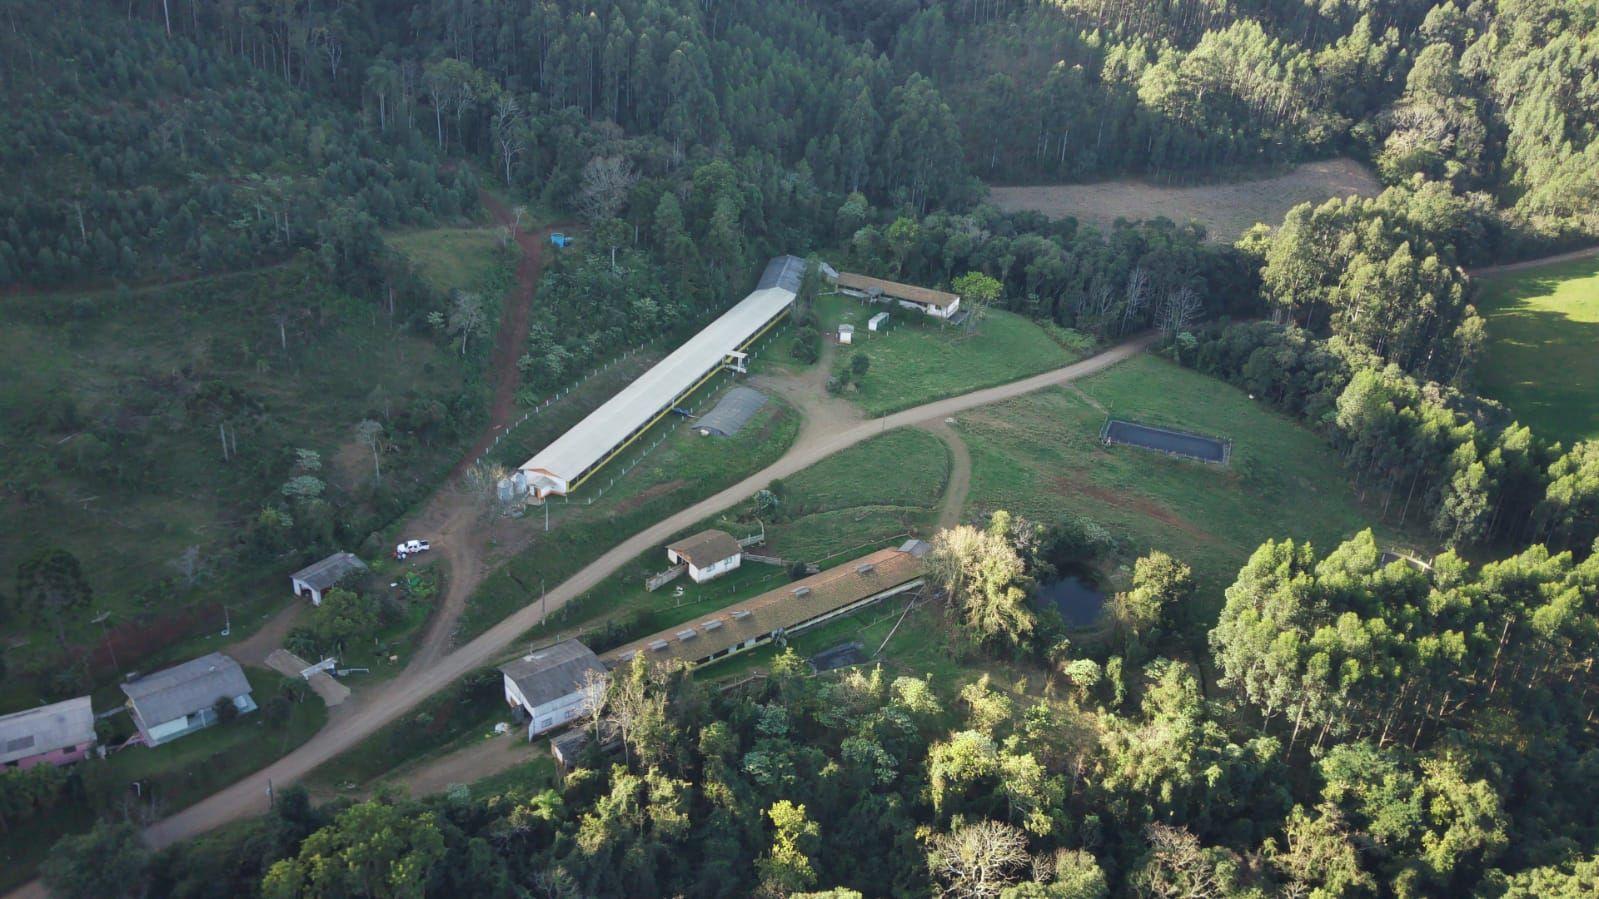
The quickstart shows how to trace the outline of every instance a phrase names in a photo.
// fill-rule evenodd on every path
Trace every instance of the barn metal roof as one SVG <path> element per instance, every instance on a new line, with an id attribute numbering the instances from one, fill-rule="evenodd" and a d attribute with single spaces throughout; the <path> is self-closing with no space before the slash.
<path id="1" fill-rule="evenodd" d="M 212 707 L 220 697 L 231 698 L 252 692 L 249 683 L 237 661 L 223 654 L 215 652 L 121 685 L 141 720 L 148 726 L 154 726 Z"/>
<path id="2" fill-rule="evenodd" d="M 94 720 L 90 696 L 83 696 L 48 705 L 0 716 L 0 765 L 32 756 L 95 741 Z"/>
<path id="3" fill-rule="evenodd" d="M 738 540 L 725 531 L 712 529 L 703 531 L 667 545 L 666 549 L 685 559 L 691 564 L 699 568 L 704 568 L 738 555 L 743 551 Z"/>
<path id="4" fill-rule="evenodd" d="M 348 552 L 338 552 L 292 574 L 292 578 L 306 584 L 319 591 L 334 585 L 351 572 L 367 570 L 367 566 L 358 557 Z"/>
<path id="5" fill-rule="evenodd" d="M 738 433 L 767 402 L 767 396 L 751 388 L 740 386 L 728 391 L 711 411 L 700 417 L 693 426 L 697 429 L 713 432 L 722 437 L 730 437 Z"/>
<path id="6" fill-rule="evenodd" d="M 755 290 L 550 444 L 519 467 L 535 483 L 540 472 L 556 480 L 555 493 L 570 490 L 573 483 L 602 461 L 615 449 L 721 365 L 728 354 L 737 350 L 793 303 L 805 262 L 795 257 L 778 257 L 769 263 Z"/>
<path id="7" fill-rule="evenodd" d="M 855 273 L 841 272 L 836 279 L 839 287 L 866 292 L 877 290 L 886 296 L 894 299 L 943 308 L 958 302 L 960 297 L 953 293 L 907 284 Z"/>
<path id="8" fill-rule="evenodd" d="M 538 650 L 499 668 L 503 675 L 513 681 L 529 704 L 536 707 L 571 694 L 583 686 L 588 670 L 604 674 L 606 669 L 587 646 L 576 640 L 567 640 L 544 649 Z"/>

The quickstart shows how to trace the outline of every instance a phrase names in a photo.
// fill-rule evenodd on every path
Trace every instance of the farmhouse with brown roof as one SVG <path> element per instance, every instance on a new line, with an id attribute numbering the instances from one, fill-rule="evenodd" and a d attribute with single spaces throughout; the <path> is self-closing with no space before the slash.
<path id="1" fill-rule="evenodd" d="M 668 545 L 665 550 L 669 561 L 672 565 L 686 564 L 689 576 L 695 583 L 703 583 L 737 569 L 742 563 L 742 547 L 737 539 L 727 532 L 713 529 L 698 533 Z"/>
<path id="2" fill-rule="evenodd" d="M 841 293 L 865 298 L 872 301 L 885 300 L 896 302 L 902 307 L 920 311 L 937 318 L 948 319 L 955 315 L 960 307 L 961 297 L 956 294 L 918 286 L 905 284 L 850 272 L 839 272 L 835 285 Z"/>

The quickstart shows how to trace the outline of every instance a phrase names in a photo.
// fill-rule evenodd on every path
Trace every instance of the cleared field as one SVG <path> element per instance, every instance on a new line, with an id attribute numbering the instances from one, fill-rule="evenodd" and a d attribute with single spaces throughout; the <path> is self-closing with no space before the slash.
<path id="1" fill-rule="evenodd" d="M 1001 508 L 1046 523 L 1066 514 L 1086 517 L 1109 529 L 1122 543 L 1117 563 L 1126 564 L 1152 549 L 1162 549 L 1192 564 L 1207 596 L 1217 599 L 1251 552 L 1267 538 L 1309 538 L 1323 549 L 1369 525 L 1368 516 L 1358 505 L 1336 458 L 1319 437 L 1256 403 L 1232 387 L 1153 357 L 1141 356 L 1079 383 L 1080 391 L 1052 389 L 967 414 L 957 424 L 973 456 L 973 474 L 967 519 Z M 1131 446 L 1103 445 L 1098 436 L 1108 413 L 1163 427 L 1218 435 L 1233 441 L 1229 467 L 1179 459 Z"/>
<path id="2" fill-rule="evenodd" d="M 1589 258 L 1485 277 L 1479 308 L 1488 321 L 1489 349 L 1477 371 L 1483 394 L 1502 401 L 1525 424 L 1544 437 L 1568 442 L 1599 437 L 1599 258 Z"/>
<path id="3" fill-rule="evenodd" d="M 307 263 L 147 289 L 0 300 L 0 421 L 0 531 L 15 539 L 0 540 L 0 570 L 9 580 L 19 561 L 41 548 L 64 547 L 79 558 L 94 593 L 93 612 L 111 612 L 110 631 L 210 603 L 204 630 L 221 629 L 218 602 L 228 603 L 236 627 L 287 599 L 280 577 L 294 561 L 241 552 L 239 546 L 263 505 L 278 502 L 295 448 L 320 451 L 331 488 L 366 491 L 373 467 L 352 430 L 365 417 L 391 422 L 414 408 L 461 408 L 462 422 L 421 435 L 391 433 L 395 448 L 382 465 L 389 502 L 409 503 L 449 464 L 477 396 L 478 360 L 390 321 L 373 304 L 343 295 Z M 8 652 L 14 676 L 48 660 L 56 641 L 40 638 L 37 648 Z M 100 643 L 102 631 L 84 615 L 67 629 L 69 641 Z M 236 438 L 225 460 L 218 437 L 223 424 Z M 174 643 L 184 628 L 153 642 Z M 193 567 L 181 561 L 194 546 Z"/>
<path id="4" fill-rule="evenodd" d="M 1374 196 L 1382 189 L 1374 175 L 1358 162 L 1346 158 L 1300 164 L 1285 174 L 1206 185 L 1169 186 L 1128 179 L 1082 184 L 990 187 L 989 200 L 1005 211 L 1038 211 L 1052 218 L 1074 217 L 1082 222 L 1106 228 L 1119 218 L 1133 221 L 1163 216 L 1180 224 L 1195 221 L 1203 225 L 1213 242 L 1229 243 L 1256 223 L 1279 224 L 1288 210 L 1301 202 L 1319 203 L 1329 198 L 1353 195 Z"/>
<path id="5" fill-rule="evenodd" d="M 887 331 L 869 332 L 866 326 L 872 315 L 885 309 L 843 296 L 820 297 L 815 306 L 825 334 L 836 334 L 840 322 L 855 325 L 854 344 L 838 347 L 835 356 L 836 373 L 844 371 L 858 352 L 870 358 L 870 371 L 843 395 L 876 417 L 940 398 L 1002 384 L 1067 364 L 1084 355 L 1091 346 L 1091 339 L 1071 331 L 1047 329 L 1015 313 L 989 309 L 975 334 L 967 335 L 959 326 L 945 326 L 919 313 L 894 307 Z"/>
<path id="6" fill-rule="evenodd" d="M 494 281 L 499 270 L 508 269 L 500 245 L 501 229 L 496 227 L 442 228 L 413 231 L 387 237 L 388 244 L 413 261 L 422 277 L 433 287 L 441 291 L 454 289 L 481 290 Z M 498 294 L 485 299 L 497 300 Z"/>

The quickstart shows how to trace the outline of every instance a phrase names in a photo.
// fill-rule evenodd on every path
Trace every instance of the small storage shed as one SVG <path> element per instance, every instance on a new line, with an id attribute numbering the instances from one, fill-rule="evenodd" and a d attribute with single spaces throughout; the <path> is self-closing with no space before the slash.
<path id="1" fill-rule="evenodd" d="M 291 584 L 295 595 L 309 598 L 313 605 L 320 605 L 323 593 L 351 574 L 368 571 L 367 567 L 354 553 L 340 552 L 326 558 L 291 575 Z"/>
<path id="2" fill-rule="evenodd" d="M 506 704 L 521 709 L 528 717 L 528 740 L 591 712 L 584 690 L 592 672 L 597 676 L 605 676 L 606 668 L 586 645 L 576 640 L 567 640 L 549 647 L 532 652 L 502 667 Z"/>
<path id="3" fill-rule="evenodd" d="M 257 709 L 249 683 L 237 661 L 220 653 L 213 653 L 121 685 L 127 697 L 134 721 L 145 744 L 153 747 L 217 723 L 216 704 L 226 698 L 241 715 Z"/>
<path id="4" fill-rule="evenodd" d="M 872 332 L 876 332 L 884 330 L 890 317 L 889 312 L 879 312 L 871 317 L 868 322 L 868 330 Z"/>
<path id="5" fill-rule="evenodd" d="M 838 327 L 838 339 L 840 344 L 852 344 L 854 330 L 854 326 L 850 324 L 840 324 Z"/>
<path id="6" fill-rule="evenodd" d="M 0 768 L 30 768 L 39 764 L 63 765 L 80 760 L 95 746 L 97 740 L 94 728 L 94 716 L 89 695 L 0 716 Z"/>
<path id="7" fill-rule="evenodd" d="M 697 583 L 703 583 L 739 568 L 742 560 L 742 547 L 736 538 L 724 531 L 718 530 L 706 530 L 669 545 L 665 549 L 670 564 L 687 564 L 689 577 Z"/>

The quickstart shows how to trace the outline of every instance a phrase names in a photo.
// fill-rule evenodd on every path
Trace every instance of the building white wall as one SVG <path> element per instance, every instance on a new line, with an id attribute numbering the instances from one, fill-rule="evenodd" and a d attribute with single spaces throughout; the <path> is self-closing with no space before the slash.
<path id="1" fill-rule="evenodd" d="M 692 580 L 697 583 L 703 583 L 739 568 L 741 564 L 742 554 L 740 553 L 705 568 L 699 568 L 690 563 L 688 572 Z"/>
<path id="2" fill-rule="evenodd" d="M 304 582 L 291 577 L 291 585 L 296 596 L 306 596 L 309 591 L 309 597 L 313 605 L 319 606 L 322 600 L 321 591 L 314 588 Z"/>
<path id="3" fill-rule="evenodd" d="M 531 706 L 513 680 L 507 676 L 503 676 L 506 700 L 508 705 L 522 708 L 529 718 L 528 739 L 532 739 L 540 734 L 561 726 L 587 714 L 590 708 L 581 691 L 575 691 L 544 704 L 536 706 Z"/>
<path id="4" fill-rule="evenodd" d="M 898 304 L 905 309 L 921 311 L 930 316 L 946 319 L 954 315 L 960 307 L 960 300 L 958 298 L 946 307 L 939 307 L 935 305 L 917 303 L 905 300 L 897 300 Z"/>

